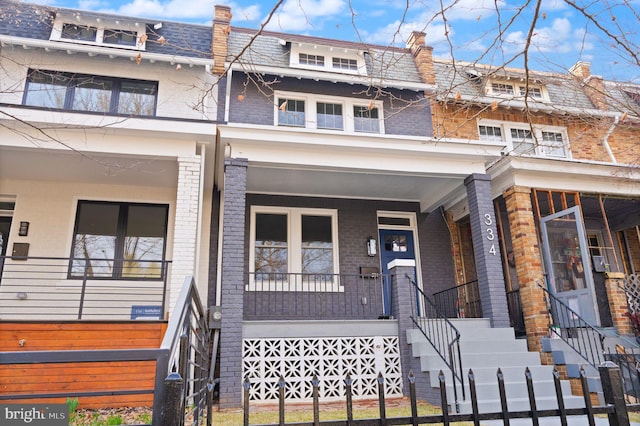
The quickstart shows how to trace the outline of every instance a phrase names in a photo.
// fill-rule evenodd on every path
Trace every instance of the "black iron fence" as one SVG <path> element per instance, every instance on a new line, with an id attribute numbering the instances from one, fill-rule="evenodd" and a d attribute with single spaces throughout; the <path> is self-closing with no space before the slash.
<path id="1" fill-rule="evenodd" d="M 433 293 L 433 300 L 438 310 L 448 318 L 483 318 L 478 281 L 474 280 L 439 292 Z"/>
<path id="2" fill-rule="evenodd" d="M 551 316 L 551 321 L 549 327 L 550 333 L 557 335 L 587 362 L 595 368 L 604 361 L 604 343 L 605 335 L 600 331 L 583 319 L 580 315 L 561 300 L 556 297 L 548 291 L 543 286 L 539 286 L 544 293 Z"/>
<path id="3" fill-rule="evenodd" d="M 259 320 L 334 319 L 338 320 L 361 319 L 375 319 L 391 315 L 385 307 L 385 300 L 389 301 L 390 276 L 379 274 L 312 274 L 290 273 L 251 273 L 245 282 L 244 299 L 244 320 Z"/>
<path id="4" fill-rule="evenodd" d="M 462 400 L 466 399 L 460 347 L 460 334 L 456 327 L 438 309 L 436 305 L 419 287 L 413 278 L 407 275 L 407 279 L 412 283 L 414 297 L 411 304 L 412 309 L 411 316 L 412 321 L 439 355 L 451 373 L 454 382 L 453 387 L 456 411 L 459 411 L 460 396 Z"/>
<path id="5" fill-rule="evenodd" d="M 553 375 L 557 408 L 541 410 L 537 408 L 536 398 L 532 376 L 528 368 L 524 372 L 530 409 L 523 411 L 509 411 L 508 396 L 506 395 L 504 378 L 499 368 L 496 375 L 502 411 L 498 412 L 480 413 L 478 407 L 478 398 L 473 370 L 469 370 L 468 378 L 471 400 L 471 413 L 461 414 L 450 413 L 447 398 L 445 375 L 440 371 L 439 379 L 441 402 L 441 414 L 425 415 L 418 415 L 415 382 L 415 378 L 411 372 L 408 378 L 410 406 L 410 415 L 402 417 L 387 417 L 386 412 L 384 392 L 384 377 L 378 375 L 378 400 L 379 416 L 375 418 L 356 419 L 351 390 L 352 380 L 348 375 L 345 379 L 346 420 L 320 420 L 319 388 L 323 383 L 315 376 L 310 380 L 313 387 L 313 420 L 306 422 L 296 422 L 295 426 L 338 425 L 361 425 L 373 426 L 388 424 L 398 425 L 441 424 L 447 426 L 456 422 L 472 422 L 477 425 L 486 420 L 502 420 L 506 426 L 511 419 L 531 419 L 532 424 L 538 424 L 539 419 L 553 417 L 557 419 L 557 424 L 566 425 L 569 418 L 577 416 L 586 417 L 588 424 L 593 425 L 595 415 L 606 415 L 610 425 L 629 425 L 629 412 L 640 412 L 640 404 L 625 405 L 622 395 L 622 376 L 619 368 L 613 364 L 607 363 L 599 368 L 603 389 L 605 405 L 593 406 L 591 401 L 587 377 L 582 369 L 580 381 L 584 397 L 584 408 L 565 408 L 558 370 L 554 370 Z M 287 385 L 285 378 L 281 377 L 278 383 L 279 406 L 278 423 L 264 426 L 286 425 L 285 418 L 286 412 L 285 389 Z M 244 425 L 248 426 L 250 422 L 249 396 L 251 389 L 251 384 L 248 379 L 243 382 L 244 396 Z"/>
<path id="6" fill-rule="evenodd" d="M 95 259 L 48 257 L 27 257 L 5 256 L 0 258 L 0 307 L 3 319 L 30 320 L 45 319 L 49 320 L 102 319 L 137 319 L 144 318 L 163 319 L 165 310 L 166 292 L 170 261 L 160 260 Z"/>

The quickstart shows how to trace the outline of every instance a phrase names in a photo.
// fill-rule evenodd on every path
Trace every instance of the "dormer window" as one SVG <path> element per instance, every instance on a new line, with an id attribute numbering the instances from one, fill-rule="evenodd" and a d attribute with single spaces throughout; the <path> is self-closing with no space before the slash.
<path id="1" fill-rule="evenodd" d="M 364 58 L 363 53 L 357 50 L 299 43 L 291 43 L 290 66 L 296 68 L 308 69 L 309 70 L 333 72 L 360 75 L 367 75 L 367 70 Z"/>
<path id="2" fill-rule="evenodd" d="M 84 16 L 76 14 L 71 15 L 59 13 L 56 17 L 54 23 L 50 36 L 50 40 L 93 45 L 98 45 L 140 50 L 145 50 L 144 36 L 146 32 L 146 24 L 139 22 L 123 21 L 105 18 L 98 18 L 91 16 Z"/>
<path id="3" fill-rule="evenodd" d="M 485 88 L 486 95 L 493 96 L 504 97 L 508 98 L 521 99 L 525 97 L 538 101 L 545 102 L 549 101 L 548 95 L 545 88 L 540 85 L 532 84 L 526 85 L 525 82 L 501 81 L 489 81 Z"/>

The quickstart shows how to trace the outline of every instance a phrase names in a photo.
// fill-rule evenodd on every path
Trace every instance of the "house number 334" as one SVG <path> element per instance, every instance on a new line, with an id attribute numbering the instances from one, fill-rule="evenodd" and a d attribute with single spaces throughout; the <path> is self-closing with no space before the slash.
<path id="1" fill-rule="evenodd" d="M 487 214 L 484 214 L 484 223 L 486 226 L 486 236 L 487 240 L 492 241 L 496 240 L 495 239 L 494 229 L 491 226 L 493 225 L 493 221 L 492 217 L 489 213 L 485 213 Z M 495 245 L 496 244 L 492 243 L 489 249 L 489 253 L 495 256 L 496 254 L 496 250 Z"/>

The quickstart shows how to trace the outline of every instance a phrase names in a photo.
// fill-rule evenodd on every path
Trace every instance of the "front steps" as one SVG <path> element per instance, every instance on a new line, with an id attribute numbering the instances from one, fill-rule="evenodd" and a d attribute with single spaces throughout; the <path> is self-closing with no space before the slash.
<path id="1" fill-rule="evenodd" d="M 466 400 L 462 402 L 461 391 L 458 383 L 458 397 L 461 413 L 471 413 L 470 397 L 467 374 L 471 368 L 475 377 L 479 412 L 500 412 L 501 408 L 498 390 L 497 371 L 500 367 L 505 379 L 505 385 L 509 411 L 530 410 L 524 370 L 529 367 L 532 375 L 538 410 L 557 408 L 553 378 L 553 366 L 541 365 L 539 352 L 528 352 L 525 340 L 516 339 L 512 328 L 491 328 L 489 319 L 454 319 L 450 320 L 460 333 L 460 347 L 465 384 Z M 418 329 L 407 330 L 408 343 L 411 344 L 413 356 L 419 357 L 422 371 L 429 372 L 430 386 L 439 387 L 438 376 L 440 369 L 445 373 L 447 388 L 447 399 L 454 412 L 454 401 L 453 382 L 451 375 L 443 361 Z M 561 381 L 565 408 L 584 407 L 583 397 L 571 395 L 569 381 Z"/>

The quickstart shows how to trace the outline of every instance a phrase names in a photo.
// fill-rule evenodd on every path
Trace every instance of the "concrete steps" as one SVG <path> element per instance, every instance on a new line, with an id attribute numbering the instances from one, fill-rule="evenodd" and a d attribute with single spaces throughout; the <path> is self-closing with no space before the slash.
<path id="1" fill-rule="evenodd" d="M 553 366 L 541 365 L 539 352 L 528 352 L 525 340 L 516 339 L 512 328 L 491 328 L 488 319 L 455 319 L 451 321 L 460 333 L 460 346 L 465 385 L 466 400 L 462 400 L 462 392 L 458 382 L 458 396 L 460 412 L 471 412 L 471 402 L 467 375 L 470 368 L 474 374 L 480 412 L 496 412 L 501 410 L 498 387 L 497 372 L 500 367 L 504 378 L 509 410 L 526 410 L 530 409 L 525 377 L 525 368 L 530 367 L 537 404 L 539 409 L 550 409 L 557 408 L 553 378 Z M 447 391 L 447 399 L 453 410 L 454 397 L 452 377 L 444 362 L 418 329 L 407 330 L 407 337 L 412 349 L 412 354 L 420 359 L 421 369 L 429 373 L 431 387 L 439 387 L 438 375 L 441 369 L 444 374 Z M 583 397 L 572 395 L 569 382 L 562 380 L 561 385 L 566 407 L 584 407 Z"/>

